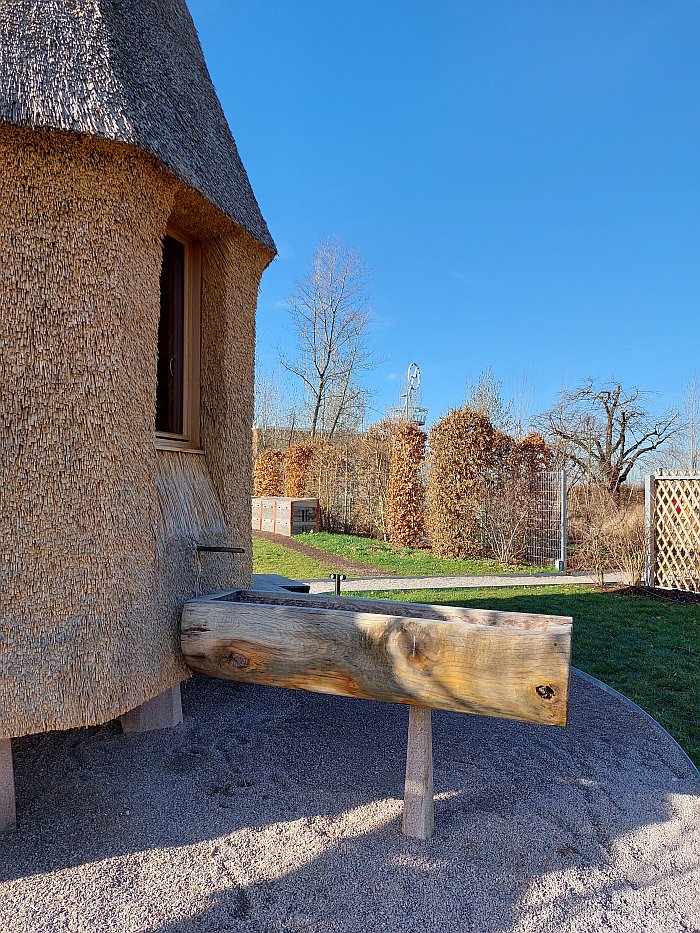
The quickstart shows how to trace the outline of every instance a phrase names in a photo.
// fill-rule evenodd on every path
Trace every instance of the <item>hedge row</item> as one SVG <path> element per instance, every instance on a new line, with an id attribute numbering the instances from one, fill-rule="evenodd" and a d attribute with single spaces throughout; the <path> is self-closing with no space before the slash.
<path id="1" fill-rule="evenodd" d="M 552 455 L 541 436 L 532 433 L 519 441 L 496 429 L 479 411 L 466 407 L 449 412 L 430 431 L 426 457 L 426 436 L 415 424 L 391 420 L 379 422 L 361 434 L 325 440 L 318 439 L 292 445 L 286 451 L 264 450 L 255 463 L 255 494 L 319 498 L 322 529 L 379 537 L 399 546 L 421 546 L 429 543 L 436 554 L 452 558 L 492 555 L 504 560 L 522 560 L 527 535 L 537 504 L 537 481 L 542 471 L 551 468 Z"/>

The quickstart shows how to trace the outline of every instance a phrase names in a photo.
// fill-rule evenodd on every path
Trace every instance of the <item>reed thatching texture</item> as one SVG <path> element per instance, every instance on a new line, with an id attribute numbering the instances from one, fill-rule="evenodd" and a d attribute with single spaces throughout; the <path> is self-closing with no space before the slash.
<path id="1" fill-rule="evenodd" d="M 421 476 L 424 464 L 426 436 L 417 425 L 407 422 L 399 425 L 393 433 L 390 460 L 387 493 L 387 523 L 390 543 L 400 547 L 410 547 L 419 546 L 424 543 L 425 535 L 424 510 L 424 488 Z"/>
<path id="2" fill-rule="evenodd" d="M 260 279 L 271 258 L 270 254 L 244 233 L 219 238 L 203 243 L 202 254 L 201 438 L 213 483 L 222 505 L 231 542 L 246 548 L 240 564 L 242 580 L 252 580 L 252 556 L 250 502 L 252 479 L 252 431 L 254 391 L 255 314 Z"/>
<path id="3" fill-rule="evenodd" d="M 135 145 L 150 153 L 179 178 L 199 192 L 271 252 L 275 250 L 209 75 L 196 31 L 184 0 L 44 0 L 14 0 L 2 4 L 0 19 L 0 120 L 20 126 L 57 128 Z"/>
<path id="4" fill-rule="evenodd" d="M 313 456 L 313 447 L 308 444 L 293 444 L 284 452 L 284 465 L 285 487 L 284 495 L 288 497 L 304 497 L 307 493 L 307 489 Z"/>
<path id="5" fill-rule="evenodd" d="M 229 236 L 204 243 L 202 262 L 202 436 L 207 456 L 155 451 L 154 428 L 161 237 L 183 187 L 136 148 L 47 131 L 26 131 L 2 125 L 0 143 L 4 217 L 0 229 L 0 353 L 5 363 L 0 394 L 0 556 L 0 737 L 106 722 L 188 676 L 177 646 L 179 608 L 196 587 L 195 541 L 249 543 L 250 433 L 252 410 L 254 312 L 260 275 L 271 255 L 200 199 L 193 217 L 200 229 L 228 229 Z M 250 579 L 250 548 L 235 566 L 227 556 L 204 567 L 208 588 L 247 584 Z"/>
<path id="6" fill-rule="evenodd" d="M 239 580 L 248 579 L 245 555 L 210 553 L 196 554 L 196 544 L 215 545 L 231 545 L 231 537 L 222 506 L 212 480 L 205 457 L 192 453 L 173 451 L 157 451 L 157 469 L 156 481 L 161 520 L 158 527 L 158 563 L 162 596 L 163 611 L 168 610 L 168 620 L 176 632 L 182 606 L 195 590 L 200 593 L 214 592 L 237 585 Z"/>
<path id="7" fill-rule="evenodd" d="M 153 402 L 155 395 L 155 355 L 159 306 L 157 284 L 161 262 L 160 237 L 170 211 L 173 187 L 163 173 L 151 167 L 136 150 L 107 151 L 84 141 L 47 133 L 31 133 L 3 126 L 0 136 L 4 218 L 0 228 L 1 357 L 9 362 L 2 385 L 2 581 L 2 650 L 0 654 L 0 733 L 15 735 L 103 720 L 182 678 L 182 666 L 173 650 L 173 633 L 157 625 L 164 611 L 154 606 L 158 510 L 154 487 Z"/>

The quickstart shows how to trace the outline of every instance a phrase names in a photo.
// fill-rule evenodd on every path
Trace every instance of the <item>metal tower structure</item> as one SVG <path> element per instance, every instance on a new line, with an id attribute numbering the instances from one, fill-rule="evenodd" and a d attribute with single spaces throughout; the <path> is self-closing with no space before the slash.
<path id="1" fill-rule="evenodd" d="M 389 417 L 407 421 L 422 427 L 426 423 L 427 409 L 416 404 L 420 399 L 419 392 L 421 381 L 421 373 L 418 363 L 410 362 L 407 369 L 406 384 L 405 391 L 400 394 L 402 405 L 389 410 Z"/>

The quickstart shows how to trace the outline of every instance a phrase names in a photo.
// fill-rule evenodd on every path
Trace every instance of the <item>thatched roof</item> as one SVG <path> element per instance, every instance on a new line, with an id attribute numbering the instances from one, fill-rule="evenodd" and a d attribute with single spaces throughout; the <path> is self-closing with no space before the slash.
<path id="1" fill-rule="evenodd" d="M 135 144 L 152 155 L 270 250 L 275 250 L 208 72 L 196 31 L 184 0 L 18 0 L 11 0 L 0 9 L 0 120 L 26 127 L 50 127 Z"/>

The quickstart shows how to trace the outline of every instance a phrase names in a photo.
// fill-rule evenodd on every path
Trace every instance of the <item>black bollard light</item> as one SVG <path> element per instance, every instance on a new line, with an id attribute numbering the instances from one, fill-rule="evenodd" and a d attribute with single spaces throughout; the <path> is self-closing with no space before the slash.
<path id="1" fill-rule="evenodd" d="M 335 589 L 335 595 L 338 596 L 341 594 L 341 581 L 347 579 L 347 575 L 340 573 L 333 573 L 329 575 L 330 579 L 334 581 Z"/>

